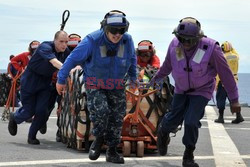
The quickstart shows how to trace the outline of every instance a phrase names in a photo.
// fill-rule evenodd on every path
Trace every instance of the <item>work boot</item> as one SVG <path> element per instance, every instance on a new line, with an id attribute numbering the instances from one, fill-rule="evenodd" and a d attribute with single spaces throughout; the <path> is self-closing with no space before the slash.
<path id="1" fill-rule="evenodd" d="M 28 137 L 28 141 L 27 139 L 28 144 L 35 145 L 39 145 L 40 143 L 40 141 L 39 140 L 35 138 L 33 139 Z"/>
<path id="2" fill-rule="evenodd" d="M 61 133 L 60 129 L 58 129 L 56 135 L 56 141 L 58 142 L 62 142 Z"/>
<path id="3" fill-rule="evenodd" d="M 224 110 L 219 110 L 219 115 L 218 119 L 215 119 L 214 122 L 217 123 L 224 123 Z"/>
<path id="4" fill-rule="evenodd" d="M 92 160 L 97 160 L 99 157 L 101 152 L 101 148 L 103 144 L 104 140 L 103 136 L 101 137 L 96 137 L 96 138 L 92 143 L 90 147 L 89 154 L 89 159 Z"/>
<path id="5" fill-rule="evenodd" d="M 199 165 L 194 161 L 194 157 L 193 154 L 194 148 L 186 148 L 184 152 L 182 166 L 185 167 L 199 167 Z"/>
<path id="6" fill-rule="evenodd" d="M 17 124 L 14 118 L 14 113 L 12 112 L 10 112 L 9 118 L 8 129 L 9 133 L 13 136 L 15 136 L 17 133 Z"/>
<path id="7" fill-rule="evenodd" d="M 47 131 L 47 123 L 45 123 L 39 130 L 41 134 L 45 134 Z"/>
<path id="8" fill-rule="evenodd" d="M 236 112 L 236 118 L 234 121 L 233 119 L 231 123 L 236 124 L 237 124 L 244 121 L 244 119 L 239 111 L 237 114 Z"/>
<path id="9" fill-rule="evenodd" d="M 167 154 L 168 146 L 168 145 L 170 142 L 170 140 L 169 133 L 165 134 L 162 133 L 161 128 L 160 126 L 157 134 L 157 147 L 160 155 L 163 156 Z"/>
<path id="10" fill-rule="evenodd" d="M 123 156 L 120 156 L 117 151 L 117 147 L 109 147 L 106 152 L 106 161 L 109 162 L 113 163 L 124 164 L 124 160 Z"/>

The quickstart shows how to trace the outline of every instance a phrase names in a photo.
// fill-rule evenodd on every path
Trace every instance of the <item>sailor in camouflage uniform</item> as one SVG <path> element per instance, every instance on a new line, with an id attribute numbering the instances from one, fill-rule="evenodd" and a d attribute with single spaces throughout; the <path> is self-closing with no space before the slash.
<path id="1" fill-rule="evenodd" d="M 87 98 L 87 106 L 90 113 L 90 120 L 92 121 L 93 125 L 92 133 L 96 138 L 91 145 L 89 153 L 89 158 L 94 161 L 100 157 L 101 147 L 105 141 L 108 147 L 106 154 L 106 161 L 114 163 L 124 163 L 124 158 L 117 153 L 117 146 L 120 142 L 123 119 L 126 109 L 126 103 L 124 83 L 124 77 L 127 73 L 133 83 L 136 81 L 136 58 L 133 40 L 131 36 L 125 32 L 128 32 L 129 23 L 126 18 L 126 16 L 122 11 L 113 10 L 106 14 L 101 23 L 101 29 L 98 30 L 86 36 L 71 53 L 64 64 L 62 68 L 58 73 L 57 90 L 60 95 L 65 88 L 66 79 L 71 69 L 77 65 L 81 65 L 85 73 L 84 79 L 85 83 Z"/>

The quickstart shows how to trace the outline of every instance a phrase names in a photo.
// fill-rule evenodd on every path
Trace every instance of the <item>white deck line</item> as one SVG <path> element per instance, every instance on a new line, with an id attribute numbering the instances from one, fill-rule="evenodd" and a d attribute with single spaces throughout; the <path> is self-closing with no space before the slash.
<path id="1" fill-rule="evenodd" d="M 213 108 L 214 107 L 208 106 L 206 108 L 206 112 L 209 131 L 210 133 L 212 146 L 215 159 L 215 161 L 216 167 L 246 167 L 246 165 L 241 157 L 237 148 L 226 131 L 223 125 L 222 124 L 214 123 L 214 121 L 217 117 L 217 115 Z"/>

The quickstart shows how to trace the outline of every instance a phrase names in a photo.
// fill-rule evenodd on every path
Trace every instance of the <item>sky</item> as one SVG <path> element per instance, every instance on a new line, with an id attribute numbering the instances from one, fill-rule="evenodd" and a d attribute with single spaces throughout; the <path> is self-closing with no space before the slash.
<path id="1" fill-rule="evenodd" d="M 172 32 L 182 18 L 189 16 L 196 18 L 200 21 L 202 29 L 207 36 L 216 40 L 220 43 L 227 41 L 231 42 L 233 46 L 240 55 L 240 60 L 239 73 L 250 73 L 250 58 L 250 49 L 248 51 L 250 34 L 250 22 L 249 20 L 250 12 L 249 8 L 250 4 L 250 0 L 177 0 L 90 0 L 7 0 L 0 2 L 0 69 L 6 69 L 9 62 L 9 56 L 12 54 L 16 55 L 21 53 L 27 51 L 28 45 L 32 40 L 45 41 L 52 41 L 54 36 L 55 32 L 59 30 L 62 19 L 62 14 L 64 10 L 70 10 L 70 17 L 64 29 L 68 34 L 72 33 L 76 33 L 84 37 L 88 34 L 100 28 L 100 23 L 107 12 L 114 9 L 121 10 L 127 15 L 127 19 L 130 23 L 128 33 L 132 35 L 136 48 L 139 41 L 146 39 L 152 41 L 156 49 L 156 53 L 163 64 L 169 44 L 174 36 Z"/>

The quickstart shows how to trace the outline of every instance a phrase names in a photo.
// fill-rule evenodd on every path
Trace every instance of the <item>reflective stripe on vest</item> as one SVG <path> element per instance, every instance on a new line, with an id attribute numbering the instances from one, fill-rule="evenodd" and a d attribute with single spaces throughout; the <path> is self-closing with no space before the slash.
<path id="1" fill-rule="evenodd" d="M 100 49 L 101 57 L 107 57 L 107 48 L 104 44 L 103 46 L 100 46 Z M 124 45 L 120 45 L 119 48 L 117 55 L 118 57 L 123 58 L 124 56 Z"/>

